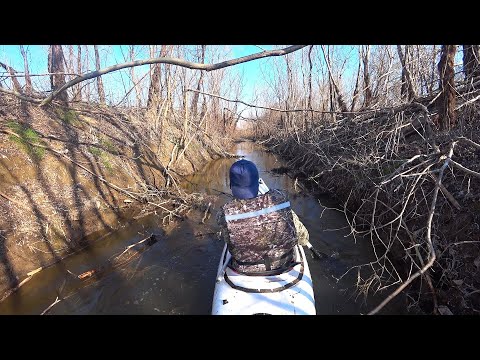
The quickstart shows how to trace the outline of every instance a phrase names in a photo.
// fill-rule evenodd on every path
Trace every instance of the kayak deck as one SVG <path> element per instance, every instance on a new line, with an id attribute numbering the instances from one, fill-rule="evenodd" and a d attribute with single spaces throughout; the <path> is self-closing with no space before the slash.
<path id="1" fill-rule="evenodd" d="M 316 315 L 312 280 L 307 261 L 302 247 L 297 245 L 295 249 L 295 260 L 297 264 L 282 274 L 266 276 L 248 275 L 239 273 L 229 267 L 225 267 L 225 261 L 229 261 L 228 251 L 225 245 L 218 270 L 212 307 L 212 315 L 251 315 L 255 314 L 290 315 Z"/>

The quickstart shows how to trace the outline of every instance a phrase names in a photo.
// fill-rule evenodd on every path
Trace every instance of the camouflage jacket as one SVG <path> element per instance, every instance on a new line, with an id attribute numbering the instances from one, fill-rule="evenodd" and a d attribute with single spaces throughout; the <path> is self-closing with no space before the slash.
<path id="1" fill-rule="evenodd" d="M 308 232 L 297 216 L 288 205 L 288 199 L 287 194 L 277 189 L 273 189 L 264 195 L 260 195 L 253 199 L 244 200 L 236 199 L 224 205 L 217 215 L 217 222 L 221 227 L 219 235 L 227 244 L 233 258 L 232 264 L 235 269 L 245 273 L 266 271 L 281 267 L 291 261 L 292 249 L 298 242 L 303 246 L 308 240 Z"/>

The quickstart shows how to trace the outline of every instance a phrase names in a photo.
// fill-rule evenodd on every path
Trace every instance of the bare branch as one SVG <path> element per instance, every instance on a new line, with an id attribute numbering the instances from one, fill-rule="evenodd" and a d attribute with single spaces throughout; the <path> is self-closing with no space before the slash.
<path id="1" fill-rule="evenodd" d="M 262 50 L 263 51 L 268 51 L 258 45 L 252 45 Z"/>
<path id="2" fill-rule="evenodd" d="M 42 102 L 42 100 L 40 99 L 35 99 L 24 95 L 15 91 L 8 90 L 3 88 L 0 88 L 0 92 L 3 92 L 17 97 L 23 100 L 30 102 L 36 103 L 38 104 Z"/>
<path id="3" fill-rule="evenodd" d="M 204 70 L 208 72 L 250 61 L 266 57 L 278 56 L 282 56 L 298 50 L 306 46 L 307 45 L 296 45 L 281 49 L 261 52 L 235 59 L 229 60 L 214 64 L 204 64 L 191 62 L 177 58 L 170 58 L 166 57 L 162 58 L 157 58 L 142 60 L 138 60 L 127 63 L 114 65 L 100 70 L 91 72 L 71 80 L 61 87 L 53 92 L 50 96 L 43 100 L 40 106 L 43 106 L 51 102 L 55 96 L 70 87 L 80 82 L 90 79 L 115 71 L 126 68 L 144 65 L 163 63 L 175 65 L 191 69 Z"/>
<path id="4" fill-rule="evenodd" d="M 27 77 L 25 76 L 34 77 L 47 76 L 60 74 L 67 75 L 77 76 L 81 76 L 82 75 L 78 73 L 66 72 L 58 72 L 52 73 L 48 72 L 43 74 L 29 74 L 27 75 L 21 72 L 17 72 L 16 74 L 12 74 L 2 73 L 2 76 L 5 77 L 17 78 L 18 77 Z"/>
<path id="5" fill-rule="evenodd" d="M 455 167 L 465 172 L 470 175 L 474 176 L 478 178 L 480 178 L 480 173 L 474 171 L 469 169 L 458 163 L 452 160 L 449 162 Z"/>
<path id="6" fill-rule="evenodd" d="M 479 99 L 480 99 L 480 95 L 478 95 L 478 96 L 467 101 L 455 108 L 455 111 L 458 110 L 466 105 L 467 105 L 476 101 Z"/>
<path id="7" fill-rule="evenodd" d="M 332 111 L 325 111 L 309 109 L 290 109 L 288 110 L 277 108 L 268 107 L 250 104 L 240 100 L 234 100 L 226 98 L 222 96 L 206 92 L 204 92 L 189 88 L 185 91 L 196 92 L 206 95 L 218 98 L 230 102 L 234 102 L 243 104 L 247 106 L 257 108 L 269 110 L 286 113 L 291 112 L 310 112 L 330 114 L 331 113 L 346 114 L 352 113 L 356 114 L 361 113 L 371 113 L 375 111 L 371 110 L 366 112 L 354 112 Z"/>

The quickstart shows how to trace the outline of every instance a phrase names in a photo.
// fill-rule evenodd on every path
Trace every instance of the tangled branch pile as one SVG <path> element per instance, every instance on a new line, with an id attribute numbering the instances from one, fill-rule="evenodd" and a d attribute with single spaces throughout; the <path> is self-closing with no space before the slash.
<path id="1" fill-rule="evenodd" d="M 377 312 L 396 295 L 418 277 L 409 289 L 410 306 L 419 305 L 423 311 L 436 313 L 446 306 L 455 313 L 475 313 L 480 311 L 480 243 L 479 231 L 480 217 L 480 129 L 465 121 L 461 128 L 446 134 L 432 131 L 436 126 L 434 109 L 426 108 L 432 104 L 414 103 L 345 118 L 332 124 L 326 124 L 288 136 L 279 133 L 265 140 L 269 148 L 288 159 L 288 167 L 296 170 L 296 176 L 309 181 L 315 189 L 334 194 L 343 204 L 353 234 L 371 242 L 375 258 L 371 263 L 359 265 L 358 291 L 365 293 L 381 291 L 391 287 L 397 288 L 373 313 Z M 479 105 L 465 102 L 462 113 L 470 119 L 479 115 Z"/>

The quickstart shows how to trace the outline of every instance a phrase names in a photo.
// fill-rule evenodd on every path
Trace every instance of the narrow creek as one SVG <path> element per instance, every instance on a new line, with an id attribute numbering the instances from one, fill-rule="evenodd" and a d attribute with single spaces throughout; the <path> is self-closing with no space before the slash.
<path id="1" fill-rule="evenodd" d="M 210 314 L 216 272 L 223 245 L 216 237 L 215 213 L 229 198 L 228 169 L 236 159 L 220 159 L 211 162 L 200 172 L 189 177 L 183 187 L 192 192 L 201 192 L 217 196 L 211 217 L 202 225 L 203 213 L 192 211 L 187 219 L 176 224 L 164 227 L 159 215 L 149 215 L 128 224 L 94 244 L 86 250 L 36 274 L 33 278 L 0 304 L 0 314 L 41 314 L 57 299 L 64 299 L 48 309 L 49 314 Z M 340 270 L 368 262 L 373 258 L 367 241 L 355 241 L 349 234 L 348 224 L 342 212 L 331 209 L 337 205 L 328 197 L 317 198 L 301 192 L 289 175 L 275 172 L 285 164 L 271 153 L 250 142 L 237 143 L 232 152 L 256 163 L 262 178 L 270 188 L 285 189 L 290 195 L 292 207 L 309 231 L 311 244 L 319 250 L 335 257 L 326 262 L 314 259 L 306 251 L 312 275 L 316 304 L 317 314 L 359 314 L 367 312 L 382 299 L 365 298 L 355 292 L 356 271 L 351 271 L 338 282 L 331 276 Z M 102 264 L 110 257 L 153 233 L 160 239 L 146 251 L 125 266 L 89 282 L 78 281 L 75 276 Z M 401 304 L 385 307 L 383 314 L 398 314 L 402 312 Z"/>

